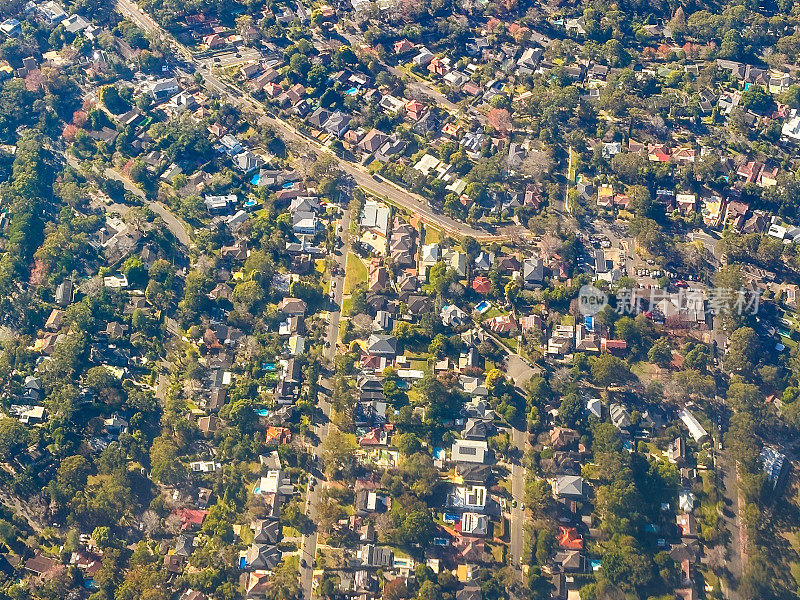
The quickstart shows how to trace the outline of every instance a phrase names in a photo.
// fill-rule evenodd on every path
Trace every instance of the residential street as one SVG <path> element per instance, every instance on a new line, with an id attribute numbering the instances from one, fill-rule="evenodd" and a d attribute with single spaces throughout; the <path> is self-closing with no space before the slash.
<path id="1" fill-rule="evenodd" d="M 459 236 L 470 236 L 483 243 L 508 240 L 520 234 L 516 226 L 510 226 L 497 234 L 491 233 L 475 228 L 444 215 L 433 211 L 426 199 L 403 188 L 379 176 L 373 176 L 361 165 L 347 161 L 337 156 L 327 147 L 307 137 L 288 123 L 269 114 L 260 102 L 238 90 L 232 91 L 230 87 L 209 73 L 204 73 L 205 84 L 215 92 L 228 95 L 230 101 L 238 105 L 245 110 L 251 110 L 260 114 L 259 123 L 271 127 L 284 141 L 334 156 L 340 168 L 346 173 L 354 178 L 357 184 L 371 193 L 409 210 L 424 221 L 441 229 L 446 233 Z"/>
<path id="2" fill-rule="evenodd" d="M 526 470 L 520 463 L 526 451 L 526 432 L 517 428 L 512 428 L 512 443 L 519 456 L 514 461 L 512 465 L 512 496 L 518 506 L 511 508 L 510 553 L 513 567 L 519 581 L 523 581 L 523 573 L 520 567 L 524 549 L 525 515 L 524 504 Z"/>
<path id="3" fill-rule="evenodd" d="M 331 277 L 335 301 L 335 309 L 329 312 L 329 322 L 323 355 L 327 363 L 333 364 L 339 335 L 341 313 L 340 309 L 343 295 L 345 266 L 346 258 L 350 248 L 350 223 L 351 215 L 345 209 L 339 224 L 342 230 L 341 234 L 343 245 L 333 256 L 339 269 L 338 275 Z M 311 533 L 303 536 L 300 551 L 301 560 L 305 561 L 305 567 L 301 562 L 300 571 L 300 584 L 305 598 L 311 598 L 312 594 L 313 573 L 318 537 L 316 525 Z M 320 391 L 318 404 L 320 419 L 316 427 L 318 444 L 311 449 L 321 465 L 320 449 L 329 432 L 330 402 L 327 395 Z M 306 497 L 307 515 L 315 521 L 317 503 L 325 483 L 321 478 Z M 320 386 L 330 390 L 330 385 L 327 379 L 323 379 Z"/>
<path id="4" fill-rule="evenodd" d="M 724 494 L 724 506 L 721 519 L 723 532 L 727 538 L 725 562 L 725 570 L 728 576 L 724 578 L 723 590 L 727 599 L 732 600 L 739 600 L 740 596 L 735 588 L 738 584 L 742 575 L 743 557 L 743 537 L 740 525 L 739 488 L 736 473 L 735 461 L 731 459 L 727 452 L 717 454 L 717 470 L 720 487 Z M 734 590 L 729 586 L 727 582 L 734 583 Z"/>
<path id="5" fill-rule="evenodd" d="M 511 427 L 512 444 L 517 454 L 512 463 L 512 497 L 518 506 L 511 508 L 510 552 L 512 564 L 519 581 L 524 581 L 523 572 L 520 566 L 524 550 L 525 518 L 524 502 L 526 478 L 526 469 L 521 463 L 528 449 L 527 438 L 527 432 L 517 427 Z M 485 329 L 484 331 L 506 355 L 505 363 L 507 376 L 513 381 L 519 393 L 524 395 L 524 383 L 542 370 L 538 366 L 532 365 L 518 354 L 511 351 L 492 333 Z"/>
<path id="6" fill-rule="evenodd" d="M 618 3 L 604 12 L 588 0 L 563 4 L 512 2 L 165 0 L 0 0 L 0 363 L 6 372 L 0 391 L 0 506 L 3 510 L 0 596 L 44 600 L 120 595 L 151 600 L 688 600 L 791 600 L 800 588 L 800 16 L 792 2 Z"/>

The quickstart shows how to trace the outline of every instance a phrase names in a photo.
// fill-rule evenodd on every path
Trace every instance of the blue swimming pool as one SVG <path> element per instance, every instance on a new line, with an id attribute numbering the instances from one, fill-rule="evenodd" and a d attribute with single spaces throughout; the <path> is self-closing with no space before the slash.
<path id="1" fill-rule="evenodd" d="M 268 416 L 270 411 L 267 409 L 258 409 L 255 411 L 258 416 L 262 417 L 266 417 Z"/>
<path id="2" fill-rule="evenodd" d="M 484 300 L 475 306 L 475 310 L 479 313 L 481 314 L 487 311 L 491 307 L 491 303 L 488 301 Z"/>
<path id="3" fill-rule="evenodd" d="M 346 91 L 346 94 L 351 96 L 357 94 L 359 90 L 355 87 L 352 87 Z"/>
<path id="4" fill-rule="evenodd" d="M 255 173 L 251 179 L 251 184 L 256 186 L 259 184 L 260 180 L 260 175 L 259 173 Z"/>

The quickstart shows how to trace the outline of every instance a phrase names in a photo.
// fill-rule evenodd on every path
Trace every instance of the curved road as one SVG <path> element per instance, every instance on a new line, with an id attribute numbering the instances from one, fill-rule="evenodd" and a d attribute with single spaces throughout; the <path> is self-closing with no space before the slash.
<path id="1" fill-rule="evenodd" d="M 182 245 L 188 248 L 191 244 L 191 239 L 187 230 L 187 225 L 179 218 L 175 215 L 162 203 L 156 200 L 150 200 L 144 191 L 114 169 L 108 167 L 103 171 L 106 177 L 120 181 L 125 189 L 138 197 L 154 212 L 160 216 L 169 230 Z M 68 164 L 75 169 L 80 169 L 80 162 L 74 156 L 65 153 L 64 156 Z"/>

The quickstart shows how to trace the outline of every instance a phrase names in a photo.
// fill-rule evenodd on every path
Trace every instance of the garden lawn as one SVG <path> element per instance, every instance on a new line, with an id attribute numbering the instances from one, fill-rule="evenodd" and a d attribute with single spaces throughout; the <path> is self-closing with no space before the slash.
<path id="1" fill-rule="evenodd" d="M 351 294 L 357 285 L 361 283 L 366 283 L 368 275 L 366 267 L 361 260 L 355 253 L 349 252 L 346 261 L 346 268 L 343 294 Z"/>

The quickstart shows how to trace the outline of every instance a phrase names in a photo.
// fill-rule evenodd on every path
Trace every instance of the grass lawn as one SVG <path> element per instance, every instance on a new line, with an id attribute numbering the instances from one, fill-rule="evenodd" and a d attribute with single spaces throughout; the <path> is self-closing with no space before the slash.
<path id="1" fill-rule="evenodd" d="M 424 230 L 424 236 L 423 245 L 435 243 L 439 243 L 442 238 L 442 234 L 441 230 L 435 228 L 425 223 Z"/>
<path id="2" fill-rule="evenodd" d="M 498 337 L 504 345 L 515 353 L 518 352 L 519 345 L 518 343 L 518 339 L 514 337 L 505 338 L 503 337 Z"/>
<path id="3" fill-rule="evenodd" d="M 343 316 L 340 322 L 342 325 L 346 319 L 346 317 L 349 313 L 351 303 L 350 298 L 342 301 L 342 314 Z M 339 336 L 339 342 L 343 342 L 342 334 L 344 333 L 344 329 L 340 325 Z"/>
<path id="4" fill-rule="evenodd" d="M 247 525 L 240 525 L 239 537 L 243 544 L 248 545 L 252 544 L 254 539 L 255 535 L 252 529 Z"/>
<path id="5" fill-rule="evenodd" d="M 354 252 L 349 252 L 346 259 L 346 269 L 343 294 L 351 294 L 353 290 L 358 284 L 366 282 L 368 275 L 366 267 L 358 256 Z"/>
<path id="6" fill-rule="evenodd" d="M 576 174 L 577 156 L 571 146 L 569 149 L 569 167 L 568 178 L 570 182 L 574 182 L 576 178 Z"/>
<path id="7" fill-rule="evenodd" d="M 427 369 L 428 365 L 427 360 L 423 359 L 409 359 L 409 368 L 423 371 Z"/>
<path id="8" fill-rule="evenodd" d="M 283 537 L 297 537 L 301 536 L 300 532 L 296 529 L 292 527 L 288 526 L 284 526 L 282 531 Z"/>
<path id="9" fill-rule="evenodd" d="M 781 579 L 780 585 L 787 589 L 800 586 L 800 481 L 793 468 L 783 493 L 776 501 L 773 521 L 775 525 L 777 535 L 773 537 L 775 541 L 768 550 L 768 560 L 775 565 L 774 573 Z"/>
<path id="10" fill-rule="evenodd" d="M 415 405 L 419 405 L 422 401 L 422 397 L 419 391 L 412 387 L 407 390 L 407 394 L 410 404 Z"/>
<path id="11" fill-rule="evenodd" d="M 502 544 L 495 544 L 486 542 L 486 548 L 492 555 L 495 562 L 502 565 L 505 561 L 505 552 L 506 546 Z"/>
<path id="12" fill-rule="evenodd" d="M 657 365 L 646 361 L 640 361 L 631 365 L 631 371 L 642 383 L 646 384 L 654 380 L 659 380 L 664 377 L 663 372 Z"/>
<path id="13" fill-rule="evenodd" d="M 489 319 L 506 314 L 506 313 L 493 304 L 491 308 L 483 314 L 481 316 L 482 320 L 486 320 Z"/>

